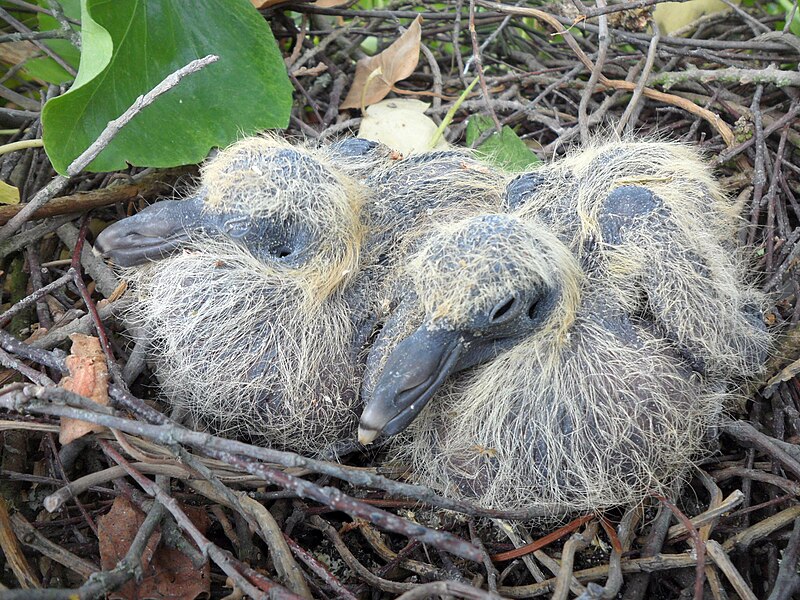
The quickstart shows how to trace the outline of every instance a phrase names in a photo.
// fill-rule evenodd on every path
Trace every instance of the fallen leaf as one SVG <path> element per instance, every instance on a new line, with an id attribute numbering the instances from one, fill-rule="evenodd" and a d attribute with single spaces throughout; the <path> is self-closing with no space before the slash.
<path id="1" fill-rule="evenodd" d="M 657 5 L 653 14 L 653 18 L 661 31 L 662 35 L 670 35 L 674 32 L 687 26 L 703 16 L 720 12 L 731 9 L 721 0 L 690 0 L 686 2 L 666 2 Z M 740 3 L 735 0 L 736 4 Z"/>
<path id="2" fill-rule="evenodd" d="M 143 600 L 156 599 L 193 600 L 199 597 L 210 598 L 210 567 L 208 559 L 199 570 L 182 551 L 160 545 L 161 533 L 158 527 L 148 541 L 141 557 L 142 577 L 141 582 L 131 581 L 108 596 L 113 600 Z M 125 555 L 145 519 L 145 514 L 123 496 L 117 496 L 108 514 L 98 518 L 98 532 L 101 566 L 104 571 L 111 570 Z M 209 522 L 205 511 L 200 508 L 182 505 L 182 509 L 201 533 L 205 533 Z"/>
<path id="3" fill-rule="evenodd" d="M 4 204 L 8 205 L 15 204 L 19 204 L 20 200 L 19 192 L 18 188 L 4 182 L 0 181 L 0 204 Z"/>
<path id="4" fill-rule="evenodd" d="M 101 405 L 109 405 L 108 386 L 108 372 L 105 357 L 100 346 L 99 340 L 95 337 L 81 334 L 73 334 L 70 338 L 73 343 L 70 356 L 66 358 L 66 364 L 70 374 L 62 379 L 59 385 L 67 390 L 88 398 Z M 83 421 L 64 417 L 61 421 L 59 440 L 61 444 L 66 444 L 88 433 L 102 431 L 104 427 Z"/>
<path id="5" fill-rule="evenodd" d="M 313 4 L 322 8 L 331 8 L 341 6 L 349 3 L 351 0 L 316 0 Z"/>
<path id="6" fill-rule="evenodd" d="M 356 66 L 356 71 L 353 83 L 340 109 L 356 108 L 373 104 L 385 98 L 395 83 L 408 77 L 415 71 L 418 62 L 421 40 L 421 16 L 418 16 L 401 36 L 387 48 L 377 55 L 359 60 Z"/>
<path id="7" fill-rule="evenodd" d="M 423 152 L 431 149 L 430 142 L 437 129 L 436 123 L 424 114 L 430 104 L 414 99 L 388 99 L 367 107 L 359 129 L 359 137 L 374 141 L 380 142 L 405 156 L 415 153 Z M 434 148 L 446 148 L 448 143 L 441 137 Z"/>
<path id="8" fill-rule="evenodd" d="M 19 41 L 17 42 L 8 42 L 0 45 L 0 62 L 12 65 L 19 64 L 36 56 L 41 52 L 31 41 Z"/>

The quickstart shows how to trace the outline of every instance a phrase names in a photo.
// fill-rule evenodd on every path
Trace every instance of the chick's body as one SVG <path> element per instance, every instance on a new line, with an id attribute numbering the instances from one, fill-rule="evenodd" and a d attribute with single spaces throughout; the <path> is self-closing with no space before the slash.
<path id="1" fill-rule="evenodd" d="M 744 280 L 746 263 L 732 245 L 738 221 L 733 205 L 720 191 L 700 157 L 682 145 L 663 143 L 600 144 L 509 182 L 506 197 L 508 227 L 529 231 L 539 249 L 527 259 L 513 236 L 491 242 L 508 260 L 508 281 L 486 275 L 488 248 L 473 243 L 455 277 L 429 243 L 408 262 L 413 268 L 403 275 L 416 307 L 413 328 L 451 330 L 462 340 L 461 362 L 478 365 L 451 377 L 393 443 L 391 457 L 410 464 L 417 480 L 450 494 L 477 499 L 482 505 L 497 508 L 537 508 L 550 515 L 636 503 L 651 492 L 668 493 L 681 483 L 739 382 L 760 372 L 770 341 L 760 317 L 765 298 Z M 550 253 L 558 257 L 542 266 L 559 298 L 543 322 L 499 346 L 496 340 L 489 359 L 465 360 L 492 332 L 484 325 L 476 338 L 477 313 L 498 314 L 484 295 L 510 314 L 533 280 L 519 276 L 519 264 L 531 264 Z M 373 406 L 385 406 L 384 391 L 403 369 L 392 352 L 405 347 L 405 328 L 395 326 L 380 343 L 389 350 L 374 358 L 375 373 L 367 373 L 367 402 L 361 429 L 380 430 Z M 474 218 L 434 234 L 451 241 L 476 224 Z M 424 396 L 404 383 L 396 398 Z M 478 296 L 463 293 L 474 288 L 482 290 Z M 531 315 L 541 302 L 530 304 Z"/>
<path id="2" fill-rule="evenodd" d="M 380 314 L 387 310 L 384 280 L 401 258 L 395 248 L 412 231 L 419 236 L 433 216 L 462 215 L 459 202 L 473 206 L 501 206 L 501 178 L 467 156 L 454 152 L 419 159 L 395 160 L 382 148 L 359 139 L 315 149 L 267 137 L 246 139 L 221 152 L 202 169 L 200 185 L 193 199 L 181 201 L 174 209 L 192 208 L 191 217 L 179 212 L 179 233 L 166 251 L 153 262 L 133 266 L 126 273 L 138 298 L 128 316 L 153 343 L 151 363 L 167 400 L 223 435 L 245 437 L 261 443 L 316 454 L 345 439 L 354 441 L 360 407 L 359 395 L 366 345 Z M 171 207 L 158 211 L 160 203 L 122 222 L 98 241 L 110 256 L 125 256 L 112 239 L 140 241 Z"/>
<path id="3" fill-rule="evenodd" d="M 138 300 L 131 316 L 155 342 L 153 364 L 167 398 L 222 433 L 308 453 L 319 453 L 338 441 L 392 436 L 388 457 L 410 463 L 417 481 L 495 508 L 537 508 L 550 515 L 638 502 L 650 492 L 669 493 L 685 475 L 739 381 L 758 374 L 770 342 L 760 318 L 765 299 L 745 279 L 746 263 L 732 245 L 738 215 L 698 156 L 683 145 L 654 142 L 595 144 L 539 170 L 512 178 L 487 168 L 464 152 L 433 152 L 397 161 L 362 139 L 315 149 L 270 138 L 248 138 L 226 150 L 204 168 L 196 197 L 173 206 L 163 202 L 101 234 L 98 245 L 124 264 L 140 264 L 141 255 L 127 249 L 145 241 L 147 263 L 128 270 Z M 163 233 L 159 221 L 176 210 L 179 233 Z M 148 243 L 154 230 L 165 242 Z"/>

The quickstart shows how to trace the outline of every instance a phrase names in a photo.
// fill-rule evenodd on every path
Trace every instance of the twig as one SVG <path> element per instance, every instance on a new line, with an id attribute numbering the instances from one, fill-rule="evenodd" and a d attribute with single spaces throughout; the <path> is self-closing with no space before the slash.
<path id="1" fill-rule="evenodd" d="M 213 488 L 208 482 L 198 481 L 190 484 L 204 495 L 239 512 L 255 525 L 256 529 L 269 548 L 271 558 L 282 583 L 295 593 L 308 600 L 312 598 L 311 593 L 300 569 L 294 560 L 289 546 L 280 528 L 271 513 L 262 505 L 255 500 L 242 493 L 233 493 L 226 489 L 227 493 L 223 497 L 217 492 L 212 492 Z"/>
<path id="2" fill-rule="evenodd" d="M 327 567 L 288 536 L 284 534 L 284 539 L 293 553 L 317 575 L 321 579 L 337 593 L 339 597 L 345 600 L 357 600 L 356 596 L 339 581 L 339 580 Z"/>
<path id="3" fill-rule="evenodd" d="M 233 440 L 222 439 L 208 434 L 190 431 L 173 423 L 165 427 L 128 430 L 123 426 L 109 425 L 113 427 L 158 440 L 167 439 L 201 448 L 208 447 L 247 456 L 270 463 L 276 463 L 286 468 L 305 469 L 346 481 L 355 486 L 380 489 L 396 496 L 413 498 L 436 507 L 470 515 L 494 518 L 525 520 L 567 511 L 567 507 L 560 505 L 545 506 L 541 508 L 506 511 L 483 509 L 469 503 L 439 496 L 425 486 L 407 484 L 391 480 L 362 469 L 349 468 L 343 465 L 307 458 L 295 453 L 256 446 Z M 109 392 L 117 402 L 123 402 L 128 409 L 153 423 L 169 423 L 167 418 L 117 386 L 111 385 Z M 57 393 L 45 390 L 29 390 L 33 396 L 41 394 L 43 398 L 58 397 Z M 68 396 L 79 402 L 83 402 L 82 397 Z M 96 418 L 107 418 L 97 414 Z"/>
<path id="4" fill-rule="evenodd" d="M 0 315 L 0 327 L 4 326 L 17 314 L 27 307 L 54 290 L 58 289 L 74 279 L 75 270 L 70 268 L 65 274 L 47 285 L 37 290 L 33 293 L 17 302 L 10 308 Z"/>
<path id="5" fill-rule="evenodd" d="M 560 539 L 567 534 L 590 521 L 595 516 L 591 514 L 587 514 L 559 528 L 534 542 L 509 551 L 496 554 L 491 556 L 491 560 L 497 562 L 511 560 L 543 548 Z"/>
<path id="6" fill-rule="evenodd" d="M 660 552 L 664 544 L 672 515 L 665 505 L 661 505 L 658 514 L 652 522 L 651 529 L 643 545 L 640 553 L 642 558 L 648 558 L 654 556 Z M 650 580 L 649 572 L 635 575 L 628 579 L 623 596 L 623 600 L 640 600 L 645 597 Z"/>
<path id="7" fill-rule="evenodd" d="M 39 385 L 56 385 L 47 375 L 29 367 L 0 348 L 0 365 L 15 370 L 23 375 L 31 381 Z"/>
<path id="8" fill-rule="evenodd" d="M 635 530 L 640 518 L 639 510 L 635 508 L 629 508 L 624 515 L 619 525 L 618 532 L 614 532 L 613 528 L 610 528 L 610 534 L 616 534 L 617 538 L 618 544 L 612 544 L 612 550 L 609 562 L 609 574 L 605 586 L 598 591 L 602 598 L 616 598 L 623 583 L 621 562 L 623 553 L 629 551 L 631 543 L 635 535 Z"/>
<path id="9" fill-rule="evenodd" d="M 98 566 L 53 543 L 44 536 L 19 513 L 10 516 L 13 530 L 20 542 L 75 572 L 84 578 L 88 578 L 94 573 L 100 570 Z"/>
<path id="10" fill-rule="evenodd" d="M 110 186 L 102 189 L 68 195 L 53 199 L 30 215 L 30 219 L 40 219 L 68 214 L 72 215 L 100 207 L 118 203 L 139 200 L 149 200 L 171 192 L 174 188 L 176 182 L 180 177 L 195 174 L 194 169 L 178 168 L 152 172 L 138 179 L 135 183 Z M 25 205 L 0 206 L 0 224 L 5 224 L 23 209 Z"/>
<path id="11" fill-rule="evenodd" d="M 254 598 L 265 598 L 235 567 L 233 557 L 208 540 L 195 526 L 178 505 L 176 501 L 152 482 L 145 478 L 133 468 L 129 464 L 110 444 L 101 440 L 100 444 L 104 452 L 124 468 L 128 475 L 148 494 L 156 499 L 171 514 L 182 529 L 189 534 L 194 542 L 202 552 L 214 560 L 229 577 L 233 579 L 240 588 Z M 286 597 L 299 598 L 286 590 L 285 590 Z"/>
<path id="12" fill-rule="evenodd" d="M 696 558 L 695 571 L 694 600 L 702 600 L 703 596 L 703 586 L 705 579 L 705 543 L 701 538 L 696 529 L 687 516 L 681 511 L 668 499 L 662 496 L 658 499 L 668 507 L 675 517 L 684 524 L 694 543 L 695 557 Z"/>
<path id="13" fill-rule="evenodd" d="M 347 546 L 333 527 L 319 516 L 310 516 L 309 523 L 314 527 L 320 530 L 331 542 L 347 565 L 361 578 L 371 586 L 378 589 L 394 593 L 403 593 L 409 590 L 419 587 L 419 584 L 394 582 L 377 576 L 369 569 L 360 563 Z"/>
<path id="14" fill-rule="evenodd" d="M 690 522 L 693 528 L 699 528 L 718 519 L 721 516 L 729 512 L 743 502 L 744 496 L 740 490 L 735 490 L 727 497 L 721 501 L 719 505 L 711 508 L 690 519 Z M 670 527 L 666 533 L 666 538 L 668 542 L 673 543 L 678 539 L 689 534 L 688 530 L 685 522 L 681 522 L 676 525 Z"/>
<path id="15" fill-rule="evenodd" d="M 469 9 L 469 29 L 472 45 L 473 53 L 472 57 L 476 73 L 478 77 L 486 106 L 498 132 L 503 129 L 496 114 L 490 102 L 490 98 L 484 75 L 480 49 L 478 42 L 475 26 L 475 0 L 470 0 Z M 470 66 L 465 65 L 465 70 Z"/>
<path id="16" fill-rule="evenodd" d="M 646 85 L 656 57 L 657 53 L 658 44 L 660 40 L 660 31 L 657 24 L 653 21 L 654 34 L 649 46 L 644 66 L 631 98 L 626 108 L 615 127 L 616 135 L 621 136 L 629 120 L 639 104 L 644 89 Z"/>
<path id="17" fill-rule="evenodd" d="M 66 171 L 69 176 L 75 176 L 91 163 L 119 132 L 123 127 L 145 108 L 152 104 L 157 98 L 176 87 L 185 76 L 195 73 L 220 59 L 215 55 L 208 55 L 190 62 L 185 66 L 177 70 L 166 77 L 150 91 L 138 97 L 126 111 L 116 119 L 109 122 L 95 141 L 77 158 L 67 167 Z"/>
<path id="18" fill-rule="evenodd" d="M 485 0 L 475 0 L 480 5 L 514 14 L 542 19 L 552 26 L 559 33 L 563 35 L 564 39 L 580 60 L 590 71 L 594 71 L 594 64 L 582 50 L 568 30 L 562 30 L 558 17 L 537 9 L 525 7 L 516 7 Z M 642 92 L 646 97 L 679 107 L 708 121 L 720 134 L 727 145 L 732 147 L 734 140 L 732 129 L 717 115 L 706 109 L 702 108 L 683 98 L 645 87 Z M 600 84 L 613 89 L 633 92 L 637 88 L 635 83 L 619 80 L 611 80 L 600 74 L 598 78 Z"/>
<path id="19" fill-rule="evenodd" d="M 793 101 L 787 113 L 778 119 L 771 122 L 768 126 L 764 128 L 764 136 L 768 137 L 777 131 L 794 122 L 795 118 L 800 112 L 800 102 Z M 719 165 L 724 164 L 754 144 L 756 140 L 754 136 L 739 144 L 722 152 L 715 160 L 715 163 Z"/>
<path id="20" fill-rule="evenodd" d="M 29 40 L 34 44 L 48 56 L 52 59 L 72 77 L 76 77 L 76 70 L 70 65 L 47 45 L 36 39 Z M 0 17 L 8 23 L 18 31 L 26 34 L 33 33 L 30 29 L 1 7 L 0 9 Z"/>
<path id="21" fill-rule="evenodd" d="M 581 141 L 585 144 L 589 142 L 589 127 L 587 115 L 587 107 L 595 88 L 596 83 L 602 78 L 602 70 L 611 41 L 609 36 L 608 29 L 607 18 L 604 13 L 599 18 L 599 28 L 598 41 L 599 45 L 596 59 L 593 67 L 591 70 L 590 77 L 581 97 L 578 109 L 578 119 L 581 137 Z M 606 7 L 606 0 L 596 0 L 598 10 Z"/>
<path id="22" fill-rule="evenodd" d="M 707 540 L 706 545 L 709 555 L 719 568 L 725 575 L 735 590 L 739 597 L 743 600 L 757 600 L 755 595 L 731 561 L 720 544 L 714 540 Z"/>
<path id="23" fill-rule="evenodd" d="M 177 86 L 183 77 L 200 70 L 209 64 L 218 61 L 218 56 L 210 55 L 193 61 L 169 75 L 146 94 L 138 97 L 136 101 L 119 117 L 109 122 L 95 141 L 67 167 L 66 172 L 69 177 L 58 175 L 52 179 L 50 183 L 39 191 L 23 208 L 0 229 L 0 242 L 5 241 L 33 216 L 32 215 L 65 188 L 71 177 L 75 176 L 91 163 L 125 125 L 145 108 L 151 104 L 160 96 Z"/>
<path id="24" fill-rule="evenodd" d="M 235 447 L 242 443 L 219 439 L 208 435 L 187 430 L 174 424 L 167 426 L 155 426 L 113 416 L 108 408 L 100 406 L 90 400 L 61 388 L 25 386 L 21 390 L 13 386 L 0 396 L 0 405 L 13 410 L 25 409 L 46 414 L 74 417 L 137 435 L 142 435 L 163 443 L 187 443 L 197 447 L 205 454 L 250 473 L 303 497 L 319 502 L 335 510 L 346 512 L 354 518 L 362 518 L 391 531 L 415 538 L 467 559 L 479 562 L 481 558 L 479 550 L 464 540 L 446 532 L 439 532 L 405 520 L 387 512 L 353 499 L 335 488 L 321 488 L 311 483 L 255 461 L 244 459 L 232 453 L 230 447 Z M 73 408 L 57 404 L 40 405 L 32 401 L 37 399 L 52 400 L 71 404 L 82 408 Z M 347 478 L 348 471 L 337 468 L 338 477 Z M 291 456 L 289 452 L 279 452 L 278 455 Z M 308 460 L 293 454 L 301 462 Z M 312 461 L 322 466 L 322 461 Z"/>
<path id="25" fill-rule="evenodd" d="M 437 596 L 445 598 L 460 598 L 468 600 L 502 600 L 502 597 L 495 593 L 484 591 L 462 583 L 453 581 L 439 581 L 421 585 L 415 589 L 407 591 L 396 598 L 396 600 L 425 600 Z"/>
<path id="26" fill-rule="evenodd" d="M 7 564 L 13 573 L 19 585 L 24 593 L 32 593 L 34 589 L 42 587 L 39 579 L 19 546 L 19 543 L 11 526 L 8 510 L 8 504 L 4 498 L 0 497 L 0 548 L 3 552 Z"/>
<path id="27" fill-rule="evenodd" d="M 607 6 L 592 8 L 585 8 L 581 11 L 581 15 L 587 19 L 603 15 L 629 10 L 633 10 L 643 8 L 664 2 L 665 0 L 633 0 L 635 1 L 617 3 Z M 677 0 L 677 2 L 685 2 L 688 0 Z"/>
<path id="28" fill-rule="evenodd" d="M 794 521 L 793 530 L 783 554 L 777 579 L 768 600 L 789 600 L 800 587 L 800 576 L 798 575 L 797 568 L 800 561 L 800 517 Z"/>
<path id="29" fill-rule="evenodd" d="M 569 590 L 569 586 L 570 580 L 573 575 L 573 567 L 575 554 L 580 550 L 588 546 L 592 541 L 597 532 L 598 526 L 598 522 L 591 522 L 583 533 L 574 533 L 571 537 L 565 544 L 562 552 L 561 569 L 557 577 L 554 591 L 552 596 L 552 600 L 566 600 Z"/>
<path id="30" fill-rule="evenodd" d="M 778 87 L 794 86 L 800 86 L 800 74 L 796 71 L 787 71 L 779 69 L 774 65 L 769 65 L 762 69 L 747 69 L 733 67 L 711 70 L 691 68 L 678 72 L 663 72 L 650 78 L 648 86 L 660 85 L 667 89 L 684 82 L 691 81 L 698 81 L 706 83 L 716 81 L 740 84 L 772 84 Z"/>
<path id="31" fill-rule="evenodd" d="M 728 421 L 723 424 L 722 430 L 747 446 L 752 446 L 766 453 L 783 464 L 794 476 L 800 478 L 800 463 L 787 453 L 775 444 L 775 440 L 764 434 L 758 431 L 749 423 L 742 421 Z"/>
<path id="32" fill-rule="evenodd" d="M 744 530 L 740 531 L 726 540 L 722 545 L 726 552 L 741 551 L 745 551 L 758 541 L 763 539 L 793 522 L 800 517 L 800 506 L 795 505 L 776 514 L 766 518 Z"/>

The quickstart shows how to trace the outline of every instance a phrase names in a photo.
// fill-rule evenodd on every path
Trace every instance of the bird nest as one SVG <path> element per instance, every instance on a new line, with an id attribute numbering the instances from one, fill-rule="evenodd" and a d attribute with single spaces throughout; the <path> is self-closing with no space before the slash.
<path id="1" fill-rule="evenodd" d="M 773 300 L 767 323 L 780 335 L 763 380 L 751 386 L 721 424 L 713 455 L 693 470 L 676 500 L 655 494 L 639 508 L 584 515 L 554 525 L 525 510 L 488 510 L 414 484 L 404 465 L 382 465 L 374 452 L 347 454 L 342 465 L 255 446 L 187 428 L 160 401 L 135 330 L 126 331 L 120 318 L 131 301 L 114 272 L 88 251 L 94 226 L 121 218 L 149 200 L 187 185 L 192 172 L 127 173 L 124 184 L 107 186 L 116 175 L 75 176 L 62 197 L 33 215 L 0 206 L 0 223 L 14 223 L 0 231 L 4 280 L 0 353 L 3 447 L 0 481 L 0 540 L 6 567 L 0 577 L 12 598 L 61 598 L 73 587 L 86 599 L 119 589 L 123 597 L 162 593 L 165 579 L 177 597 L 263 595 L 286 597 L 501 597 L 662 598 L 695 597 L 790 598 L 798 588 L 797 564 L 800 557 L 800 398 L 799 359 L 800 147 L 798 72 L 800 40 L 788 30 L 792 20 L 748 3 L 698 18 L 678 32 L 652 32 L 653 1 L 588 8 L 579 2 L 535 8 L 481 1 L 422 5 L 425 33 L 421 60 L 413 73 L 393 88 L 394 95 L 420 97 L 431 103 L 427 113 L 437 123 L 454 111 L 444 137 L 463 146 L 469 116 L 482 115 L 498 126 L 509 126 L 542 159 L 549 160 L 601 131 L 681 140 L 698 147 L 712 163 L 728 193 L 740 203 L 744 218 L 737 242 L 757 265 L 760 287 Z M 420 11 L 411 3 L 393 2 L 380 9 L 295 4 L 264 9 L 286 57 L 296 92 L 289 134 L 324 143 L 359 131 L 360 110 L 338 111 L 367 37 L 388 46 Z M 44 152 L 32 149 L 0 157 L 0 174 L 23 173 L 23 199 L 32 199 L 53 173 Z M 99 346 L 78 337 L 71 357 L 63 352 L 70 336 L 93 333 L 99 322 Z M 91 436 L 73 432 L 58 417 L 92 422 Z M 66 365 L 80 373 L 69 385 L 54 383 Z M 480 83 L 467 97 L 458 97 L 476 74 Z M 109 400 L 113 410 L 86 401 Z"/>

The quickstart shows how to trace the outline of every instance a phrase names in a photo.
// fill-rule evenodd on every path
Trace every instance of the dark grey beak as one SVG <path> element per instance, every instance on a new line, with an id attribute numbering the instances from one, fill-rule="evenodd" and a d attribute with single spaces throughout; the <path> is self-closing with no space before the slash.
<path id="1" fill-rule="evenodd" d="M 454 371 L 465 346 L 465 340 L 462 332 L 445 329 L 430 329 L 424 325 L 398 344 L 390 356 L 361 416 L 358 434 L 361 444 L 369 444 L 382 434 L 388 437 L 399 433 L 411 423 L 439 388 L 450 373 Z"/>
<path id="2" fill-rule="evenodd" d="M 200 196 L 183 200 L 174 200 L 162 201 L 148 207 L 136 215 L 122 220 L 110 226 L 100 233 L 95 244 L 95 250 L 100 252 L 103 257 L 111 259 L 118 266 L 129 267 L 164 258 L 175 252 L 188 237 L 191 232 L 202 228 L 204 218 L 203 211 L 203 200 Z"/>

